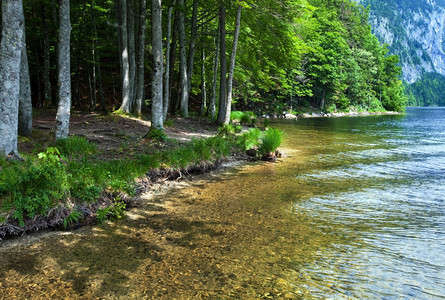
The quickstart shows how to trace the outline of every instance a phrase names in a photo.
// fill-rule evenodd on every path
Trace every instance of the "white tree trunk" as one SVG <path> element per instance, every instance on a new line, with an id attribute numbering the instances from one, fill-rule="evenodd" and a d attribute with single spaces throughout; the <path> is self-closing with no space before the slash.
<path id="1" fill-rule="evenodd" d="M 116 0 L 120 2 L 120 11 L 119 9 L 121 25 L 120 26 L 121 47 L 122 75 L 122 102 L 121 106 L 119 110 L 124 113 L 130 113 L 131 109 L 130 94 L 130 71 L 129 58 L 128 47 L 127 14 L 127 5 L 126 0 Z"/>
<path id="2" fill-rule="evenodd" d="M 193 0 L 192 22 L 191 25 L 191 33 L 189 45 L 188 59 L 187 72 L 188 72 L 187 77 L 188 81 L 187 82 L 187 95 L 190 96 L 192 79 L 193 75 L 195 51 L 196 47 L 196 41 L 198 30 L 197 24 L 198 10 L 198 0 Z"/>
<path id="3" fill-rule="evenodd" d="M 24 22 L 22 0 L 2 0 L 2 38 L 0 48 L 0 142 L 0 155 L 4 156 L 13 155 L 18 155 L 17 149 L 18 117 L 20 86 L 20 65 L 22 49 L 23 22 Z"/>
<path id="4" fill-rule="evenodd" d="M 171 37 L 171 30 L 172 24 L 171 26 L 173 8 L 176 3 L 176 0 L 174 0 L 172 4 L 170 6 L 168 10 L 167 25 L 166 51 L 165 58 L 166 56 L 165 72 L 164 93 L 164 97 L 163 102 L 164 100 L 163 109 L 163 119 L 164 121 L 167 117 L 170 99 L 170 51 L 171 47 L 170 43 Z"/>
<path id="5" fill-rule="evenodd" d="M 161 0 L 152 0 L 152 40 L 153 48 L 154 70 L 152 85 L 152 128 L 160 129 L 163 130 L 163 58 L 162 35 L 162 13 Z"/>
<path id="6" fill-rule="evenodd" d="M 43 69 L 44 93 L 44 97 L 43 104 L 47 107 L 52 106 L 52 96 L 50 76 L 51 64 L 50 59 L 50 52 L 49 35 L 48 31 L 49 29 L 47 25 L 48 21 L 47 22 L 48 15 L 47 10 L 48 12 L 47 4 L 42 4 L 44 5 L 43 10 L 42 23 L 43 29 L 42 27 L 43 33 L 43 62 L 44 60 Z"/>
<path id="7" fill-rule="evenodd" d="M 129 76 L 130 90 L 129 94 L 130 100 L 130 111 L 132 110 L 135 103 L 136 95 L 136 53 L 135 48 L 136 50 L 135 43 L 135 9 L 134 0 L 127 0 L 128 7 L 127 8 L 127 23 L 128 45 L 129 67 Z"/>
<path id="8" fill-rule="evenodd" d="M 71 31 L 70 18 L 70 0 L 61 0 L 59 8 L 59 50 L 58 65 L 59 73 L 58 77 L 59 93 L 59 103 L 56 118 L 57 123 L 56 124 L 55 139 L 68 138 L 71 106 L 71 85 L 70 62 L 70 35 Z"/>
<path id="9" fill-rule="evenodd" d="M 229 124 L 230 118 L 232 99 L 233 79 L 236 58 L 236 54 L 240 29 L 240 25 L 242 6 L 238 5 L 236 16 L 236 20 L 235 29 L 232 47 L 232 51 L 229 70 L 228 73 L 227 92 L 226 111 L 224 124 Z"/>
<path id="10" fill-rule="evenodd" d="M 185 10 L 184 0 L 179 0 L 178 4 L 180 5 L 178 14 L 179 18 L 178 23 L 179 21 L 179 36 L 180 58 L 180 88 L 181 92 L 180 101 L 180 109 L 182 117 L 188 117 L 188 97 L 189 99 L 188 90 L 188 78 L 186 53 L 185 36 L 185 25 L 184 8 Z"/>
<path id="11" fill-rule="evenodd" d="M 226 74 L 227 70 L 226 61 L 226 40 L 225 42 L 226 34 L 225 27 L 226 11 L 224 5 L 220 5 L 220 47 L 221 55 L 220 61 L 221 65 L 220 70 L 220 91 L 219 108 L 217 122 L 221 124 L 225 123 L 226 109 Z"/>
<path id="12" fill-rule="evenodd" d="M 212 120 L 213 119 L 215 118 L 216 110 L 216 94 L 218 74 L 219 51 L 220 42 L 219 39 L 220 27 L 220 23 L 218 23 L 218 27 L 215 40 L 216 44 L 216 48 L 214 61 L 213 72 L 212 92 L 212 96 L 210 100 L 209 107 L 209 112 L 211 116 Z"/>
<path id="13" fill-rule="evenodd" d="M 136 90 L 137 88 L 136 95 L 136 113 L 139 118 L 142 114 L 142 103 L 144 99 L 144 69 L 145 47 L 145 41 L 146 19 L 146 0 L 141 0 L 139 22 L 139 47 L 138 51 L 137 72 L 137 85 Z"/>
<path id="14" fill-rule="evenodd" d="M 29 72 L 28 60 L 27 56 L 26 39 L 25 31 L 24 29 L 22 40 L 22 49 L 20 69 L 20 89 L 19 110 L 18 129 L 18 133 L 23 136 L 29 137 L 32 132 L 32 109 L 31 88 Z M 25 26 L 23 22 L 23 29 Z"/>
<path id="15" fill-rule="evenodd" d="M 203 115 L 204 115 L 207 109 L 206 87 L 205 69 L 205 65 L 206 57 L 205 52 L 204 45 L 202 45 L 202 55 L 201 74 L 201 105 L 200 114 Z"/>

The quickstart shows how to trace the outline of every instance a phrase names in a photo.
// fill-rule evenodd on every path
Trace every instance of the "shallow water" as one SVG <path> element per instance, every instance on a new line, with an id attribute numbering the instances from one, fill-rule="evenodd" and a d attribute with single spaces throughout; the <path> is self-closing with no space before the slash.
<path id="1" fill-rule="evenodd" d="M 289 156 L 276 164 L 266 163 L 252 164 L 228 169 L 167 192 L 141 199 L 141 207 L 132 210 L 125 221 L 92 228 L 85 228 L 69 233 L 54 233 L 17 244 L 0 243 L 0 298 L 52 298 L 153 299 L 243 299 L 247 298 L 332 299 L 445 299 L 445 120 L 445 109 L 409 109 L 407 115 L 279 121 L 275 124 L 286 132 L 285 151 Z"/>

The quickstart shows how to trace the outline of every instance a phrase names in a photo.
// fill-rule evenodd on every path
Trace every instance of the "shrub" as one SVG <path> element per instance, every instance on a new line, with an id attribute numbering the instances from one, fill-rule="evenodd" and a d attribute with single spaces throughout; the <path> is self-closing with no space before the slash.
<path id="1" fill-rule="evenodd" d="M 240 141 L 242 151 L 246 151 L 246 150 L 250 149 L 259 144 L 260 136 L 261 138 L 262 133 L 259 129 L 255 128 L 254 128 L 242 134 Z"/>
<path id="2" fill-rule="evenodd" d="M 235 130 L 233 126 L 234 125 L 228 124 L 223 124 L 222 126 L 218 128 L 218 136 L 228 136 L 234 134 Z"/>
<path id="3" fill-rule="evenodd" d="M 242 126 L 240 125 L 235 125 L 234 128 L 234 132 L 236 133 L 240 133 L 242 130 Z"/>
<path id="4" fill-rule="evenodd" d="M 26 217 L 32 218 L 36 215 L 40 214 L 44 215 L 51 208 L 68 194 L 69 189 L 68 178 L 65 165 L 61 161 L 60 153 L 57 148 L 49 147 L 46 151 L 38 154 L 39 159 L 36 163 L 26 165 L 25 169 L 16 169 L 17 173 L 15 177 L 16 182 L 8 186 L 2 186 L 0 193 L 2 197 L 9 199 L 11 205 L 14 209 L 13 217 L 18 220 L 22 227 Z"/>
<path id="5" fill-rule="evenodd" d="M 163 122 L 164 126 L 169 127 L 173 126 L 174 125 L 174 121 L 172 119 L 168 119 Z"/>
<path id="6" fill-rule="evenodd" d="M 75 223 L 80 222 L 78 221 L 82 218 L 82 214 L 79 212 L 75 210 L 74 209 L 63 221 L 63 226 L 65 229 L 68 228 L 72 227 Z"/>
<path id="7" fill-rule="evenodd" d="M 240 123 L 243 124 L 250 124 L 251 120 L 251 116 L 249 114 L 245 113 L 241 116 Z"/>
<path id="8" fill-rule="evenodd" d="M 158 141 L 160 141 L 165 142 L 167 139 L 167 135 L 166 137 L 165 133 L 163 129 L 153 128 L 151 128 L 145 137 L 151 139 Z"/>
<path id="9" fill-rule="evenodd" d="M 264 128 L 268 128 L 270 126 L 270 122 L 269 118 L 265 118 L 263 124 Z"/>
<path id="10" fill-rule="evenodd" d="M 84 156 L 89 154 L 93 154 L 97 152 L 97 148 L 96 145 L 90 142 L 84 138 L 79 136 L 73 136 L 66 138 L 60 139 L 56 141 L 56 146 L 62 155 L 76 157 Z"/>
<path id="11" fill-rule="evenodd" d="M 264 132 L 264 134 L 261 139 L 261 143 L 259 147 L 259 152 L 263 155 L 268 153 L 273 152 L 281 145 L 283 137 L 283 132 L 280 130 L 276 128 L 270 128 L 270 129 Z"/>
<path id="12" fill-rule="evenodd" d="M 230 118 L 231 123 L 232 121 L 236 120 L 240 121 L 242 117 L 244 114 L 244 112 L 240 111 L 231 111 Z"/>

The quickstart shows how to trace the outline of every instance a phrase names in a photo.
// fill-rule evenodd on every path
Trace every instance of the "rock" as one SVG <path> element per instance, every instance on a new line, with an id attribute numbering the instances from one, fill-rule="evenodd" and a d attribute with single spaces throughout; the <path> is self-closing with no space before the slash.
<path id="1" fill-rule="evenodd" d="M 289 113 L 288 113 L 284 115 L 284 118 L 289 119 L 297 119 L 297 116 Z"/>

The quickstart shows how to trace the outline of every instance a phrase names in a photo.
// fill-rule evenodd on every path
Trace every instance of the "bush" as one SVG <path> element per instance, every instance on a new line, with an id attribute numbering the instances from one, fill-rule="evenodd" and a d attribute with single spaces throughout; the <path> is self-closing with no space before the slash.
<path id="1" fill-rule="evenodd" d="M 270 122 L 269 118 L 265 118 L 263 124 L 263 125 L 265 129 L 269 127 L 270 126 Z"/>
<path id="2" fill-rule="evenodd" d="M 91 154 L 97 153 L 97 148 L 95 144 L 91 143 L 83 137 L 75 136 L 71 137 L 65 138 L 57 140 L 55 145 L 62 155 L 76 157 L 85 156 Z"/>
<path id="3" fill-rule="evenodd" d="M 230 122 L 235 121 L 233 120 L 237 120 L 240 121 L 242 117 L 244 114 L 244 112 L 240 111 L 231 111 L 230 118 Z"/>
<path id="4" fill-rule="evenodd" d="M 226 137 L 235 133 L 235 129 L 234 129 L 233 125 L 229 124 L 223 124 L 222 126 L 218 128 L 218 136 L 221 136 Z"/>
<path id="5" fill-rule="evenodd" d="M 240 142 L 242 151 L 246 151 L 246 150 L 250 149 L 259 144 L 260 138 L 262 134 L 262 133 L 259 129 L 255 128 L 254 128 L 242 134 Z"/>
<path id="6" fill-rule="evenodd" d="M 62 158 L 57 148 L 50 147 L 44 152 L 38 154 L 39 160 L 33 163 L 27 162 L 21 165 L 15 164 L 8 166 L 9 171 L 2 174 L 0 182 L 0 196 L 2 200 L 2 210 L 14 210 L 13 217 L 18 220 L 23 227 L 25 218 L 32 218 L 36 215 L 44 215 L 49 209 L 53 207 L 68 194 L 69 190 L 68 178 L 65 165 L 61 160 Z M 12 176 L 8 178 L 3 175 Z"/>
<path id="7" fill-rule="evenodd" d="M 246 113 L 242 115 L 240 121 L 241 124 L 250 124 L 251 120 L 251 116 L 248 114 Z"/>
<path id="8" fill-rule="evenodd" d="M 165 134 L 164 130 L 155 128 L 151 128 L 145 137 L 151 139 L 158 141 L 164 142 L 167 140 L 167 136 Z"/>
<path id="9" fill-rule="evenodd" d="M 273 152 L 281 145 L 283 137 L 283 132 L 280 130 L 276 128 L 270 128 L 269 130 L 265 131 L 261 139 L 261 143 L 259 147 L 259 151 L 262 155 Z"/>

